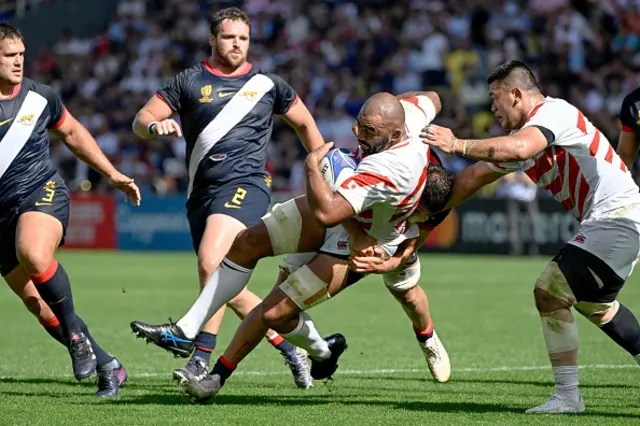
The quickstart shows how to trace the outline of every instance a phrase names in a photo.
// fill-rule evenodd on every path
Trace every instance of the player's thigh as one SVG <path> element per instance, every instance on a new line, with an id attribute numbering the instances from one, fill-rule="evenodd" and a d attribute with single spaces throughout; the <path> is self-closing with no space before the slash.
<path id="1" fill-rule="evenodd" d="M 27 198 L 22 204 L 17 221 L 15 243 L 17 257 L 28 274 L 37 274 L 46 270 L 52 261 L 55 252 L 60 245 L 64 244 L 64 239 L 69 219 L 70 197 L 65 184 L 58 175 L 54 175 L 51 179 Z"/>
<path id="2" fill-rule="evenodd" d="M 402 300 L 404 299 L 405 294 L 418 285 L 421 275 L 421 267 L 418 255 L 415 252 L 406 263 L 402 270 L 389 272 L 382 274 L 384 284 L 387 288 L 397 299 Z"/>
<path id="3" fill-rule="evenodd" d="M 587 317 L 608 311 L 614 306 L 617 296 L 624 284 L 624 279 L 617 275 L 609 265 L 597 256 L 581 248 L 571 244 L 566 244 L 552 260 L 536 281 L 534 291 L 538 310 L 543 313 L 573 306 Z"/>
<path id="4" fill-rule="evenodd" d="M 270 212 L 263 217 L 262 221 L 268 233 L 269 243 L 272 253 L 276 255 L 317 251 L 323 243 L 326 230 L 322 228 L 310 209 L 306 196 L 300 196 L 275 205 Z"/>
<path id="5" fill-rule="evenodd" d="M 216 269 L 231 247 L 237 235 L 247 227 L 236 218 L 223 214 L 215 213 L 207 217 L 204 233 L 203 233 L 197 253 L 199 270 L 202 280 L 206 280 L 211 273 Z"/>

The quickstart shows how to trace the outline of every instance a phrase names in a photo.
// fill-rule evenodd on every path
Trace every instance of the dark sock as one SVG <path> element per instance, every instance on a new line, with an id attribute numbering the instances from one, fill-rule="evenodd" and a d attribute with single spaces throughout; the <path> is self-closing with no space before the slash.
<path id="1" fill-rule="evenodd" d="M 224 356 L 220 356 L 217 361 L 210 373 L 211 375 L 218 374 L 221 378 L 221 385 L 224 385 L 225 381 L 230 377 L 233 372 L 238 366 L 227 360 Z"/>
<path id="2" fill-rule="evenodd" d="M 66 347 L 68 347 L 68 343 L 58 319 L 54 316 L 53 318 L 45 322 L 41 321 L 40 323 L 48 334 L 57 341 Z"/>
<path id="3" fill-rule="evenodd" d="M 417 329 L 414 325 L 413 329 L 417 339 L 420 343 L 424 343 L 433 336 L 433 331 L 434 329 L 432 321 L 429 326 L 426 330 L 421 330 Z"/>
<path id="4" fill-rule="evenodd" d="M 76 320 L 71 291 L 69 278 L 63 266 L 54 260 L 48 269 L 42 273 L 31 278 L 40 295 L 49 306 L 59 321 L 66 336 L 68 336 L 72 333 L 81 332 Z"/>
<path id="5" fill-rule="evenodd" d="M 637 319 L 629 309 L 620 303 L 619 309 L 615 316 L 606 324 L 601 327 L 602 331 L 607 334 L 610 338 L 633 356 L 640 355 L 640 326 Z"/>
<path id="6" fill-rule="evenodd" d="M 205 332 L 201 332 L 196 336 L 195 345 L 195 349 L 193 357 L 199 357 L 206 361 L 207 364 L 209 364 L 212 353 L 215 348 L 217 335 L 211 333 Z"/>
<path id="7" fill-rule="evenodd" d="M 87 338 L 90 342 L 93 350 L 96 357 L 97 367 L 99 368 L 111 362 L 115 358 L 105 351 L 94 339 L 90 333 L 86 324 L 79 316 L 76 316 L 76 320 L 82 332 Z"/>
<path id="8" fill-rule="evenodd" d="M 268 339 L 268 341 L 271 345 L 277 349 L 284 355 L 286 355 L 295 352 L 296 348 L 294 345 L 287 341 L 280 335 L 276 335 L 276 337 L 272 339 Z"/>

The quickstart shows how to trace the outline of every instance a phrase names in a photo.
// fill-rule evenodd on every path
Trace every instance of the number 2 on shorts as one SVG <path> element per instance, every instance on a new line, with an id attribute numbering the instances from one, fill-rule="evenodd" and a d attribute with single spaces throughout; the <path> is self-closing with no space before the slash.
<path id="1" fill-rule="evenodd" d="M 226 202 L 224 206 L 226 208 L 233 208 L 237 209 L 241 208 L 242 203 L 247 193 L 247 192 L 244 188 L 240 187 L 239 186 L 236 192 L 231 201 L 232 202 Z"/>

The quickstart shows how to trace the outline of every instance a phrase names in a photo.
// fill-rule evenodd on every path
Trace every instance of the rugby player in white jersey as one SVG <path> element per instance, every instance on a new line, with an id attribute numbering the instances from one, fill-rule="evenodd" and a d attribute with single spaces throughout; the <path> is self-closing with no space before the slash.
<path id="1" fill-rule="evenodd" d="M 348 232 L 340 225 L 353 217 L 390 257 L 403 251 L 405 240 L 418 237 L 417 227 L 412 227 L 413 235 L 407 231 L 407 220 L 416 210 L 427 179 L 428 153 L 418 138 L 407 138 L 404 107 L 392 94 L 376 94 L 365 103 L 353 128 L 365 157 L 358 166 L 353 176 L 346 180 L 335 193 L 323 178 L 318 164 L 332 144 L 311 153 L 307 159 L 307 202 L 303 197 L 280 204 L 258 224 L 242 232 L 235 241 L 221 268 L 215 272 L 217 286 L 203 289 L 210 296 L 206 304 L 215 306 L 245 286 L 258 260 L 270 256 L 291 253 L 319 252 L 310 261 L 296 269 L 270 293 L 260 307 L 256 307 L 242 323 L 228 348 L 208 376 L 183 382 L 184 389 L 197 401 L 204 401 L 216 395 L 237 365 L 260 341 L 255 339 L 264 327 L 275 326 L 289 341 L 307 350 L 312 361 L 311 376 L 318 379 L 328 378 L 336 371 L 338 358 L 347 346 L 344 337 L 338 334 L 322 339 L 310 318 L 304 311 L 328 299 L 361 278 L 361 274 L 349 273 L 347 259 L 351 251 Z M 181 321 L 186 327 L 191 326 L 184 316 Z M 397 274 L 397 281 L 405 279 L 401 274 Z M 196 327 L 204 320 L 198 317 Z"/>
<path id="2" fill-rule="evenodd" d="M 555 393 L 544 403 L 527 411 L 527 413 L 573 413 L 585 411 L 584 403 L 578 389 L 578 329 L 571 311 L 572 307 L 602 330 L 640 363 L 640 326 L 631 311 L 615 299 L 634 268 L 640 251 L 640 193 L 629 172 L 606 138 L 577 108 L 563 100 L 543 96 L 531 70 L 521 61 L 509 61 L 496 68 L 488 77 L 493 111 L 504 129 L 513 131 L 508 136 L 481 140 L 460 140 L 448 129 L 431 125 L 421 134 L 425 142 L 446 152 L 460 154 L 479 161 L 456 176 L 453 195 L 449 207 L 461 203 L 481 187 L 515 170 L 523 170 L 540 187 L 550 192 L 581 224 L 578 233 L 562 248 L 535 282 L 534 291 L 535 303 L 542 321 L 543 333 L 555 380 Z"/>

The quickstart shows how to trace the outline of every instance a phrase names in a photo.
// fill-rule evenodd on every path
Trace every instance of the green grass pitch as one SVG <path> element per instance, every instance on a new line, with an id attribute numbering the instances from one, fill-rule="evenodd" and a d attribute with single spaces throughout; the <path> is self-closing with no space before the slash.
<path id="1" fill-rule="evenodd" d="M 116 400 L 102 401 L 93 398 L 94 382 L 77 383 L 73 378 L 67 352 L 47 335 L 8 288 L 0 292 L 0 322 L 3 326 L 0 348 L 0 425 L 176 425 L 199 424 L 232 425 L 437 425 L 614 424 L 640 424 L 640 375 L 631 358 L 583 318 L 578 318 L 581 335 L 581 383 L 588 413 L 577 416 L 529 416 L 521 412 L 545 400 L 553 390 L 538 318 L 532 300 L 532 283 L 549 259 L 539 258 L 525 259 L 483 256 L 423 255 L 423 285 L 429 297 L 435 325 L 450 354 L 453 371 L 450 383 L 437 384 L 431 379 L 407 318 L 377 277 L 371 277 L 310 312 L 324 335 L 339 331 L 346 335 L 350 345 L 332 382 L 317 382 L 309 391 L 296 390 L 279 354 L 265 342 L 258 347 L 228 382 L 214 405 L 194 406 L 171 382 L 171 371 L 185 362 L 137 339 L 128 330 L 131 319 L 164 323 L 171 315 L 176 321 L 197 295 L 195 258 L 187 253 L 96 253 L 65 251 L 59 257 L 71 276 L 76 306 L 98 341 L 126 365 L 131 379 Z M 259 295 L 264 296 L 276 279 L 277 261 L 262 262 L 249 285 Z M 637 275 L 628 281 L 620 299 L 640 314 L 640 279 Z M 219 337 L 218 349 L 223 349 L 239 322 L 229 310 Z"/>

